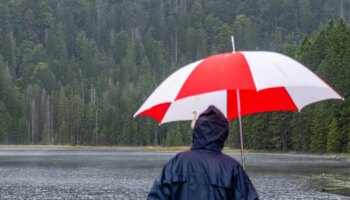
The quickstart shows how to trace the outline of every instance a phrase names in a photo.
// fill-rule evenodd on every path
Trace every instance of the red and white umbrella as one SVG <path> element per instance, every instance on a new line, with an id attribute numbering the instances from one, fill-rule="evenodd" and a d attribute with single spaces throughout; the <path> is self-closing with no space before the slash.
<path id="1" fill-rule="evenodd" d="M 244 169 L 243 146 L 243 137 L 241 121 L 241 116 L 260 112 L 283 111 L 299 111 L 304 107 L 312 103 L 328 99 L 344 99 L 338 93 L 316 75 L 300 63 L 291 58 L 281 54 L 272 52 L 256 51 L 241 51 L 214 55 L 182 67 L 171 75 L 162 83 L 158 87 L 149 97 L 134 115 L 134 117 L 144 115 L 152 117 L 157 120 L 159 124 L 175 121 L 192 120 L 194 111 L 201 113 L 207 109 L 209 105 L 214 105 L 225 115 L 228 120 L 238 117 L 240 126 L 241 160 Z"/>
<path id="2" fill-rule="evenodd" d="M 193 116 L 193 111 L 200 113 L 206 110 L 209 105 L 214 105 L 221 110 L 228 120 L 233 119 L 237 117 L 260 112 L 281 111 L 299 111 L 305 106 L 318 101 L 329 99 L 344 99 L 338 93 L 316 75 L 304 66 L 291 58 L 279 53 L 259 51 L 243 52 L 245 51 L 213 55 L 199 61 L 186 65 L 175 72 L 162 83 L 158 87 L 149 97 L 135 114 L 134 117 L 144 115 L 149 116 L 157 120 L 159 124 L 175 121 L 192 120 Z"/>

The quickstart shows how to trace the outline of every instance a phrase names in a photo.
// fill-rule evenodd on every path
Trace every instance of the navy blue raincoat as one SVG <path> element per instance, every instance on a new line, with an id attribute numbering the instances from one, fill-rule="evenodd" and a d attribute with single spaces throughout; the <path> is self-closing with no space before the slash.
<path id="1" fill-rule="evenodd" d="M 155 181 L 148 195 L 148 200 L 157 199 L 165 199 L 200 200 L 213 199 L 211 200 L 228 199 L 240 200 L 242 199 L 253 200 L 258 199 L 257 193 L 246 173 L 238 162 L 234 159 L 226 155 L 221 152 L 224 146 L 224 143 L 228 135 L 228 122 L 221 112 L 215 106 L 210 106 L 205 112 L 201 114 L 196 122 L 193 134 L 193 142 L 191 150 L 179 153 L 165 165 L 160 176 Z"/>

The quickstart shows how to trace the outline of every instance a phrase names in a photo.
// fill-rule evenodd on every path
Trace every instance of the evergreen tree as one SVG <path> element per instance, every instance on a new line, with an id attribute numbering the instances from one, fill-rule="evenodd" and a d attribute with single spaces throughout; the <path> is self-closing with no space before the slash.
<path id="1" fill-rule="evenodd" d="M 339 152 L 342 150 L 341 141 L 341 136 L 338 130 L 337 126 L 337 122 L 335 118 L 333 118 L 332 121 L 329 126 L 329 131 L 327 137 L 327 145 L 326 145 L 328 153 L 329 152 Z"/>
<path id="2" fill-rule="evenodd" d="M 6 109 L 5 105 L 1 100 L 0 103 L 0 142 L 5 144 L 9 142 L 9 129 L 8 125 L 10 122 L 10 116 Z"/>

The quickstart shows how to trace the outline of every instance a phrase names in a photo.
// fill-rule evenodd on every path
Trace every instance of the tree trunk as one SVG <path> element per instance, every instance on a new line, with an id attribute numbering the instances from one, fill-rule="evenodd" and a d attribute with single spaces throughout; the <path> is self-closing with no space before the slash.
<path id="1" fill-rule="evenodd" d="M 17 68 L 16 53 L 16 49 L 15 51 L 16 45 L 16 43 L 12 29 L 9 33 L 10 40 L 11 44 L 11 51 L 12 65 L 12 69 L 15 70 L 16 73 L 10 73 L 13 74 L 11 75 L 16 74 L 16 76 L 14 76 L 14 78 L 17 77 Z"/>

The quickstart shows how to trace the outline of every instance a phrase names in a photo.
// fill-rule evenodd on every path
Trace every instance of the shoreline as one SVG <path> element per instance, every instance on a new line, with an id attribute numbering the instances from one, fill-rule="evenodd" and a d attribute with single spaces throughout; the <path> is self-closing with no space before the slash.
<path id="1" fill-rule="evenodd" d="M 118 145 L 104 146 L 79 145 L 45 145 L 23 144 L 16 145 L 0 145 L 0 149 L 11 148 L 15 149 L 18 148 L 33 148 L 62 149 L 83 149 L 106 150 L 130 150 L 151 151 L 172 151 L 177 152 L 189 150 L 191 146 L 122 146 Z M 336 159 L 339 158 L 350 158 L 350 153 L 323 153 L 305 152 L 289 151 L 283 152 L 285 151 L 280 151 L 258 150 L 244 149 L 245 154 L 253 153 L 270 154 L 289 154 L 293 155 L 304 154 L 315 155 L 332 156 Z M 233 149 L 226 146 L 223 150 L 224 153 L 240 153 L 240 149 Z"/>
<path id="2" fill-rule="evenodd" d="M 59 148 L 60 149 L 85 149 L 106 150 L 135 150 L 156 151 L 184 151 L 189 149 L 191 147 L 185 146 L 168 147 L 158 146 L 115 146 L 117 145 L 106 146 L 100 145 L 102 146 L 82 145 L 44 145 L 40 144 L 36 145 L 32 144 L 20 144 L 16 145 L 0 145 L 0 150 L 6 148 L 40 148 L 55 149 Z"/>

